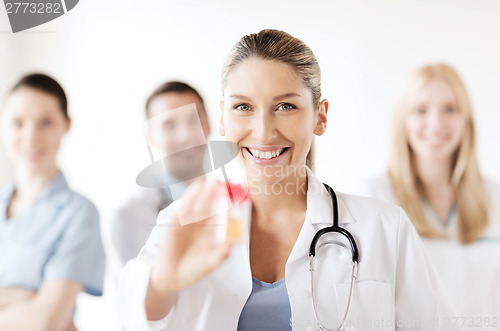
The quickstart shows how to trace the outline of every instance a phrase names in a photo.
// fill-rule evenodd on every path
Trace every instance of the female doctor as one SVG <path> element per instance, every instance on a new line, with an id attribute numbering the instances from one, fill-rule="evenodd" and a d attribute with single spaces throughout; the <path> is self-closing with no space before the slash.
<path id="1" fill-rule="evenodd" d="M 282 31 L 263 30 L 258 33 L 246 35 L 234 46 L 226 60 L 222 73 L 223 100 L 219 133 L 240 147 L 238 158 L 244 169 L 253 206 L 248 241 L 243 244 L 216 244 L 211 238 L 213 229 L 208 220 L 180 226 L 180 216 L 200 214 L 210 206 L 212 186 L 208 181 L 198 181 L 189 187 L 183 199 L 160 213 L 157 225 L 139 256 L 125 267 L 119 287 L 121 317 L 128 330 L 197 330 L 222 331 L 337 330 L 341 325 L 348 330 L 450 330 L 455 328 L 447 319 L 451 316 L 434 271 L 422 249 L 417 233 L 402 210 L 393 204 L 337 193 L 337 203 L 332 202 L 332 196 L 308 166 L 312 164 L 311 147 L 314 135 L 320 136 L 326 131 L 328 100 L 321 100 L 320 68 L 311 50 L 301 41 Z M 333 225 L 334 207 L 338 212 L 338 225 L 351 233 L 359 251 L 359 267 L 349 310 L 348 308 L 353 267 L 350 243 L 340 234 L 326 234 L 317 245 L 313 292 L 311 290 L 310 245 L 318 230 Z"/>

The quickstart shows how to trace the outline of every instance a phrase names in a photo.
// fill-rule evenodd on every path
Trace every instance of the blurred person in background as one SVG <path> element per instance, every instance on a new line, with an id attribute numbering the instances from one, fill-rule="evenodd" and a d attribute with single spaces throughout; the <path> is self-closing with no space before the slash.
<path id="1" fill-rule="evenodd" d="M 66 95 L 61 86 L 52 78 L 42 74 L 31 74 L 24 77 L 11 89 L 3 108 L 2 135 L 9 155 L 15 166 L 15 177 L 12 184 L 0 189 L 0 330 L 37 330 L 58 331 L 74 330 L 73 317 L 77 295 L 83 291 L 96 296 L 102 295 L 105 259 L 101 238 L 98 211 L 92 202 L 69 188 L 64 176 L 57 166 L 57 156 L 61 142 L 71 126 Z"/>
<path id="2" fill-rule="evenodd" d="M 456 307 L 465 329 L 500 330 L 500 185 L 482 178 L 476 156 L 476 136 L 471 104 L 464 83 L 453 68 L 445 64 L 431 64 L 418 69 L 411 76 L 396 107 L 393 124 L 392 152 L 387 174 L 372 179 L 363 185 L 363 194 L 394 202 L 403 207 L 419 233 L 428 252 Z"/>
<path id="3" fill-rule="evenodd" d="M 158 155 L 166 156 L 164 164 L 164 172 L 159 180 L 166 180 L 159 188 L 153 188 L 137 186 L 117 207 L 111 216 L 111 240 L 118 257 L 120 270 L 128 260 L 136 257 L 140 250 L 145 244 L 155 224 L 159 212 L 170 204 L 175 199 L 168 184 L 182 182 L 190 179 L 203 172 L 203 154 L 189 148 L 204 144 L 210 132 L 210 126 L 202 97 L 194 88 L 183 82 L 175 81 L 169 81 L 158 86 L 147 99 L 145 107 L 146 123 L 146 141 Z M 184 184 L 177 187 L 180 195 L 185 188 Z M 116 281 L 119 275 L 114 275 Z"/>

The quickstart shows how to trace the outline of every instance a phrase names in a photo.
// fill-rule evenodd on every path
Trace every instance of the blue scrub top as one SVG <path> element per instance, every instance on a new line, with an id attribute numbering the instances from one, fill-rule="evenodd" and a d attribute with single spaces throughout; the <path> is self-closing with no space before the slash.
<path id="1" fill-rule="evenodd" d="M 264 331 L 292 331 L 291 308 L 286 286 L 285 277 L 274 283 L 263 282 L 253 277 L 253 282 L 252 291 L 240 315 L 238 324 L 237 331 L 251 331 L 255 330 Z"/>
<path id="2" fill-rule="evenodd" d="M 62 173 L 60 173 L 44 187 L 30 209 L 21 215 L 6 219 L 7 207 L 15 190 L 14 184 L 0 190 L 0 287 L 19 287 L 31 289 L 37 291 L 45 280 L 70 280 L 83 284 L 86 293 L 98 296 L 102 295 L 105 266 L 105 255 L 100 234 L 99 215 L 95 206 L 88 200 L 82 196 L 70 190 Z"/>

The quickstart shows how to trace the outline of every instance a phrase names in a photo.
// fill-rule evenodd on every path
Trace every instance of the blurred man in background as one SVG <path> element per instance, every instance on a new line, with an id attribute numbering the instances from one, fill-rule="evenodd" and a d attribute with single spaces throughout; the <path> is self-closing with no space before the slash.
<path id="1" fill-rule="evenodd" d="M 160 85 L 148 98 L 145 106 L 146 124 L 146 140 L 157 156 L 161 155 L 162 159 L 154 163 L 161 166 L 162 170 L 161 176 L 156 176 L 155 180 L 162 182 L 154 188 L 148 185 L 142 185 L 138 180 L 138 186 L 115 210 L 111 218 L 111 241 L 119 259 L 120 269 L 125 265 L 127 261 L 137 256 L 140 250 L 144 246 L 157 219 L 158 213 L 167 206 L 182 193 L 186 186 L 182 183 L 188 180 L 203 174 L 203 154 L 204 148 L 192 148 L 206 144 L 206 139 L 210 133 L 210 126 L 202 98 L 195 89 L 183 82 L 171 81 Z M 180 183 L 174 186 L 168 186 L 173 183 Z"/>

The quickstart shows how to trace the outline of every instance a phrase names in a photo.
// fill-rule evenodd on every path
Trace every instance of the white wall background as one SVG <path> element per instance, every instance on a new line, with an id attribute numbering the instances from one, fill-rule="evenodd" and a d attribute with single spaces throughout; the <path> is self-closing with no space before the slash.
<path id="1" fill-rule="evenodd" d="M 428 62 L 445 61 L 455 67 L 463 77 L 471 95 L 477 124 L 480 166 L 485 176 L 500 181 L 500 129 L 500 2 L 492 0 L 413 0 L 345 1 L 335 0 L 242 2 L 189 0 L 181 1 L 83 0 L 65 16 L 28 31 L 12 34 L 5 11 L 0 8 L 0 106 L 11 85 L 22 75 L 32 71 L 46 72 L 60 81 L 68 93 L 73 127 L 63 146 L 60 164 L 73 188 L 91 198 L 98 206 L 102 214 L 104 235 L 107 240 L 107 217 L 112 207 L 135 182 L 135 175 L 150 162 L 142 132 L 142 109 L 147 95 L 162 81 L 174 79 L 184 80 L 195 86 L 205 98 L 214 134 L 218 125 L 220 92 L 220 68 L 230 48 L 242 35 L 266 28 L 282 29 L 304 40 L 315 52 L 323 71 L 323 95 L 331 101 L 328 132 L 317 141 L 317 172 L 322 180 L 343 191 L 351 191 L 358 180 L 384 171 L 389 151 L 390 125 L 393 104 L 401 84 L 411 70 Z M 104 299 L 93 299 L 83 296 L 78 321 L 81 330 L 112 330 L 116 322 L 112 282 L 108 280 L 108 293 Z M 12 177 L 12 167 L 5 158 L 4 149 L 0 146 L 0 185 Z"/>

